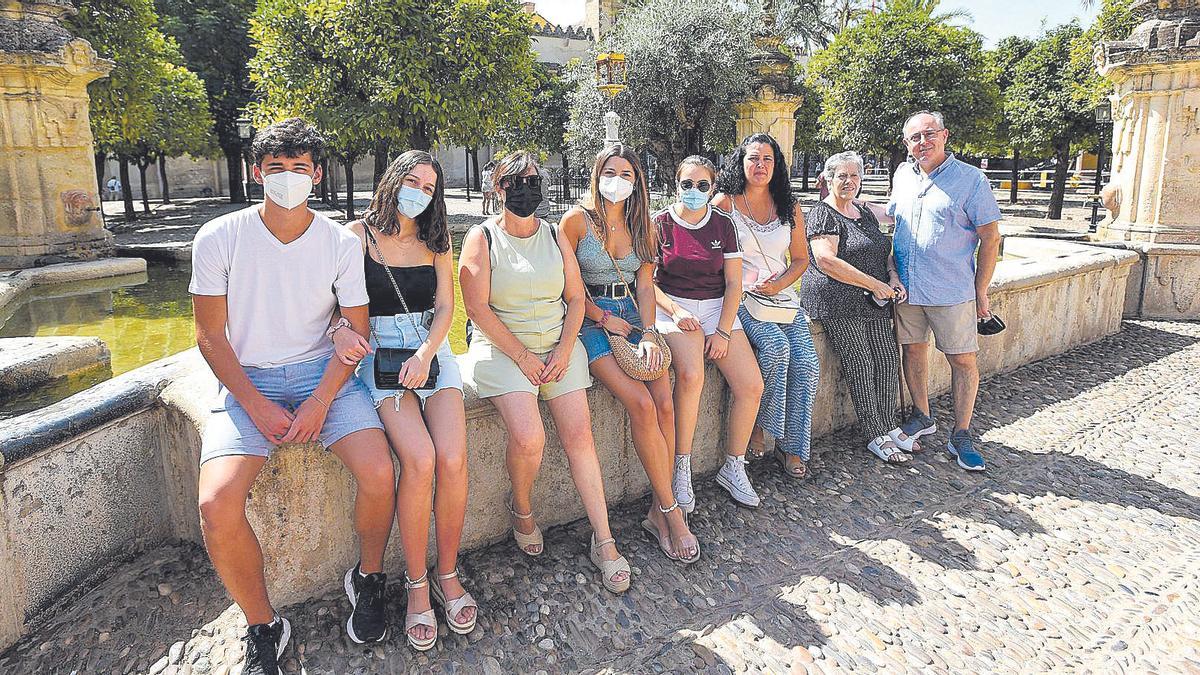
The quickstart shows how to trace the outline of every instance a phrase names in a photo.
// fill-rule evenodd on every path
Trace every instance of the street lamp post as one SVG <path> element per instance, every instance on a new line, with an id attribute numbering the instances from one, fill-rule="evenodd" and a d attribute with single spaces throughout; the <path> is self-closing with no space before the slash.
<path id="1" fill-rule="evenodd" d="M 253 128 L 250 118 L 243 116 L 236 120 L 237 133 L 242 142 L 243 174 L 243 183 L 244 193 L 247 203 L 252 203 L 251 190 L 252 179 L 251 174 L 251 163 L 248 155 L 249 145 L 253 135 Z"/>
<path id="2" fill-rule="evenodd" d="M 1098 227 L 1100 196 L 1105 158 L 1105 127 L 1113 122 L 1111 104 L 1106 101 L 1095 108 L 1095 119 L 1099 128 L 1099 145 L 1097 155 L 1097 161 L 1092 203 L 1092 212 L 1089 231 L 1094 233 Z"/>

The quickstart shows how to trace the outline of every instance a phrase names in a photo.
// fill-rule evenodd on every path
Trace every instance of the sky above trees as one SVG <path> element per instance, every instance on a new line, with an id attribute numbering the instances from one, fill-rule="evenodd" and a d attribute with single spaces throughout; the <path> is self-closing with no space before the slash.
<path id="1" fill-rule="evenodd" d="M 1099 1 L 1092 10 L 1081 10 L 1081 4 L 1076 0 L 943 0 L 941 5 L 944 10 L 963 9 L 971 13 L 973 19 L 966 24 L 985 36 L 985 44 L 989 47 L 1010 34 L 1033 38 L 1042 32 L 1043 20 L 1048 28 L 1078 17 L 1085 26 L 1090 23 L 1098 12 Z M 584 0 L 537 0 L 536 5 L 539 12 L 549 20 L 565 25 L 582 22 L 584 13 Z"/>

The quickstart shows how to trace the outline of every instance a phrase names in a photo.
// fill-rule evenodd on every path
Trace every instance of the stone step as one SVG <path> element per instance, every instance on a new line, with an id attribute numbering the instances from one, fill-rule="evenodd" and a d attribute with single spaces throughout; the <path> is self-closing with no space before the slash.
<path id="1" fill-rule="evenodd" d="M 110 351 L 101 339 L 92 337 L 23 337 L 19 338 L 0 338 L 0 397 L 28 390 L 83 371 L 110 367 Z"/>

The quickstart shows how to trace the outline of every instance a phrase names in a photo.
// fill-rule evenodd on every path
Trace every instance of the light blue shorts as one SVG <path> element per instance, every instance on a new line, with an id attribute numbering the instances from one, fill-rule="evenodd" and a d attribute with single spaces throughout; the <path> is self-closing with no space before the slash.
<path id="1" fill-rule="evenodd" d="M 203 435 L 200 464 L 217 457 L 243 455 L 269 457 L 274 446 L 262 435 L 245 410 L 225 387 L 221 386 Z M 293 412 L 313 393 L 325 372 L 330 357 L 270 368 L 242 367 L 258 391 L 271 401 Z M 320 433 L 320 441 L 326 448 L 352 433 L 365 429 L 383 429 L 382 424 L 372 404 L 368 390 L 358 378 L 351 376 L 333 399 Z"/>
<path id="2" fill-rule="evenodd" d="M 409 315 L 379 316 L 371 318 L 373 332 L 371 343 L 373 348 L 381 346 L 390 348 L 417 349 L 428 336 L 428 330 L 421 324 L 422 313 L 414 313 L 410 322 Z M 461 393 L 463 384 L 458 364 L 447 339 L 443 341 L 436 354 L 440 372 L 434 388 L 411 391 L 416 394 L 421 405 L 433 394 L 445 389 L 456 389 Z M 374 352 L 362 360 L 358 366 L 357 375 L 369 391 L 376 410 L 387 398 L 392 398 L 398 411 L 400 399 L 407 390 L 380 389 L 375 386 L 374 371 Z"/>

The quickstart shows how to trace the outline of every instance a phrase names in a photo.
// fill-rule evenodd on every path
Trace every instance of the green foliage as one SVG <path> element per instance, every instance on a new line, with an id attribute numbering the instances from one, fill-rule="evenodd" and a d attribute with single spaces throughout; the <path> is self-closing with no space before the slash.
<path id="1" fill-rule="evenodd" d="M 533 59 L 529 46 L 530 23 L 517 4 L 499 0 L 261 0 L 250 26 L 257 53 L 250 63 L 251 77 L 262 98 L 253 108 L 259 124 L 296 114 L 314 121 L 328 137 L 334 150 L 345 159 L 357 158 L 381 140 L 427 148 L 440 139 L 475 145 L 489 136 L 509 114 L 528 105 Z"/>
<path id="2" fill-rule="evenodd" d="M 215 131 L 220 147 L 237 152 L 243 143 L 237 135 L 236 121 L 250 101 L 248 64 L 254 52 L 249 38 L 249 19 L 255 8 L 255 0 L 156 0 L 164 31 L 178 42 L 188 68 L 201 77 L 215 122 Z"/>
<path id="3" fill-rule="evenodd" d="M 492 141 L 499 149 L 501 154 L 509 151 L 525 149 L 544 155 L 566 153 L 566 131 L 570 120 L 569 97 L 572 87 L 569 79 L 542 64 L 535 64 L 533 71 L 533 95 L 526 110 L 521 110 L 510 116 L 494 134 Z"/>
<path id="4" fill-rule="evenodd" d="M 970 29 L 949 24 L 943 16 L 932 13 L 934 3 L 926 2 L 921 9 L 896 10 L 891 2 L 885 12 L 866 16 L 858 23 L 839 33 L 830 46 L 814 55 L 809 65 L 809 84 L 820 92 L 822 103 L 820 122 L 824 135 L 838 146 L 866 151 L 884 151 L 896 155 L 900 149 L 900 135 L 904 121 L 914 110 L 931 109 L 943 112 L 957 142 L 971 142 L 986 137 L 995 122 L 999 98 L 983 52 L 981 36 Z"/>
<path id="5" fill-rule="evenodd" d="M 1012 71 L 1013 79 L 1004 103 L 1004 115 L 1013 134 L 1021 138 L 1021 144 L 1035 152 L 1048 155 L 1063 144 L 1084 141 L 1095 132 L 1091 83 L 1093 77 L 1089 59 L 1086 65 L 1071 57 L 1073 49 L 1083 35 L 1083 30 L 1075 23 L 1054 28 L 1045 34 Z"/>
<path id="6" fill-rule="evenodd" d="M 115 66 L 107 78 L 98 79 L 89 85 L 91 125 L 97 151 L 128 155 L 135 144 L 155 121 L 154 97 L 164 53 L 168 52 L 168 39 L 157 29 L 157 19 L 151 0 L 80 0 L 76 5 L 78 13 L 66 20 L 68 28 L 76 35 L 88 41 L 100 56 L 115 61 Z"/>
<path id="7" fill-rule="evenodd" d="M 213 134 L 213 120 L 208 107 L 208 100 L 203 83 L 198 76 L 182 66 L 161 62 L 153 99 L 156 114 L 153 121 L 133 146 L 131 156 L 142 161 L 186 155 L 199 156 L 213 156 L 217 150 L 216 138 Z"/>
<path id="8" fill-rule="evenodd" d="M 628 88 L 611 100 L 611 107 L 622 116 L 621 139 L 628 144 L 650 149 L 670 172 L 684 156 L 708 149 L 723 151 L 734 144 L 734 104 L 749 94 L 752 25 L 744 8 L 738 9 L 726 0 L 649 0 L 622 13 L 607 47 L 627 53 L 629 63 Z M 568 133 L 569 150 L 576 161 L 587 162 L 599 150 L 603 137 L 603 115 L 609 104 L 597 93 L 593 64 L 585 62 L 572 70 L 571 117 Z"/>

